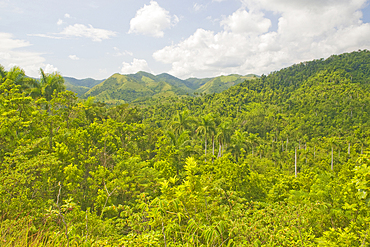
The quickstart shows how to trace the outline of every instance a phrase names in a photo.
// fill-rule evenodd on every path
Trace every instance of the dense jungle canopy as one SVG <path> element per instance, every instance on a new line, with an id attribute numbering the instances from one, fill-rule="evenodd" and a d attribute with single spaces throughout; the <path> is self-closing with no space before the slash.
<path id="1" fill-rule="evenodd" d="M 370 242 L 370 157 L 369 151 L 370 124 L 370 51 L 364 50 L 298 64 L 251 80 L 247 80 L 222 92 L 191 97 L 171 97 L 164 101 L 157 99 L 138 105 L 122 104 L 109 107 L 93 98 L 79 99 L 75 93 L 65 90 L 63 77 L 59 73 L 48 74 L 41 70 L 39 79 L 28 78 L 20 67 L 0 70 L 0 243 L 5 246 L 287 246 L 368 246 Z"/>

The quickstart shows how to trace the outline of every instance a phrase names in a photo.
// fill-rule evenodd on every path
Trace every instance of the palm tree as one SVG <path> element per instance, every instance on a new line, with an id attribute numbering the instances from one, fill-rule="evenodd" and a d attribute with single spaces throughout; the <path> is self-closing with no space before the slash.
<path id="1" fill-rule="evenodd" d="M 34 82 L 34 87 L 31 93 L 32 96 L 35 97 L 43 96 L 47 101 L 51 100 L 54 93 L 58 93 L 63 91 L 65 90 L 64 81 L 63 77 L 58 73 L 56 72 L 50 74 L 46 74 L 40 67 L 40 72 L 41 76 L 39 80 Z M 52 118 L 50 118 L 49 127 L 49 147 L 51 151 L 52 149 L 53 137 L 53 122 Z M 48 102 L 45 107 L 49 114 L 51 113 L 50 110 L 50 106 Z"/>
<path id="2" fill-rule="evenodd" d="M 333 172 L 334 160 L 334 148 L 340 147 L 339 146 L 338 138 L 334 137 L 330 137 L 332 138 L 329 138 L 329 143 L 331 147 L 331 169 Z"/>
<path id="3" fill-rule="evenodd" d="M 178 135 L 174 132 L 170 130 L 169 129 L 166 133 L 170 138 L 172 146 L 174 147 L 176 151 L 174 154 L 174 158 L 176 165 L 177 175 L 179 175 L 180 165 L 181 160 L 180 159 L 185 155 L 181 155 L 180 153 L 186 146 L 186 145 L 190 143 L 189 136 L 189 131 L 184 131 L 180 134 Z M 185 153 L 186 155 L 186 150 Z"/>
<path id="4" fill-rule="evenodd" d="M 7 72 L 6 73 L 2 66 L 2 68 L 0 68 L 0 75 L 2 79 L 2 81 L 6 81 L 9 80 L 20 87 L 21 92 L 30 92 L 32 89 L 34 81 L 35 80 L 26 76 L 24 70 L 19 67 L 15 66 L 14 66 Z"/>
<path id="5" fill-rule="evenodd" d="M 219 146 L 219 151 L 217 157 L 217 158 L 222 157 L 223 151 L 223 150 L 227 148 L 228 147 L 225 147 L 230 141 L 232 133 L 232 130 L 231 125 L 229 121 L 224 121 L 218 126 L 217 131 L 216 139 L 218 140 Z"/>
<path id="6" fill-rule="evenodd" d="M 0 66 L 0 84 L 2 84 L 6 79 L 7 71 L 6 73 L 5 69 L 1 64 Z"/>
<path id="7" fill-rule="evenodd" d="M 191 124 L 195 122 L 195 120 L 190 116 L 189 115 L 189 111 L 190 110 L 186 109 L 180 113 L 178 110 L 177 113 L 173 119 L 171 126 L 175 133 L 179 134 L 180 133 L 185 130 L 189 130 L 191 128 Z"/>
<path id="8" fill-rule="evenodd" d="M 42 97 L 43 95 L 47 101 L 51 101 L 52 96 L 55 92 L 57 93 L 61 92 L 65 90 L 64 81 L 63 77 L 57 72 L 56 72 L 49 74 L 45 74 L 45 73 L 42 68 L 41 70 L 40 68 L 41 77 L 39 81 L 39 85 L 41 88 Z"/>
<path id="9" fill-rule="evenodd" d="M 250 133 L 249 134 L 247 137 L 247 142 L 252 148 L 252 157 L 254 154 L 254 150 L 255 146 L 259 144 L 259 142 L 258 133 L 254 134 Z"/>
<path id="10" fill-rule="evenodd" d="M 236 161 L 238 161 L 238 159 L 241 153 L 241 149 L 247 149 L 248 147 L 246 140 L 247 140 L 246 133 L 248 132 L 241 132 L 238 130 L 236 130 L 232 136 L 231 139 L 231 144 L 230 148 L 235 157 Z"/>
<path id="11" fill-rule="evenodd" d="M 212 116 L 211 113 L 205 116 L 201 117 L 199 124 L 198 122 L 198 127 L 195 131 L 199 134 L 204 134 L 205 150 L 205 156 L 207 153 L 207 135 L 210 134 L 215 133 L 215 124 Z"/>

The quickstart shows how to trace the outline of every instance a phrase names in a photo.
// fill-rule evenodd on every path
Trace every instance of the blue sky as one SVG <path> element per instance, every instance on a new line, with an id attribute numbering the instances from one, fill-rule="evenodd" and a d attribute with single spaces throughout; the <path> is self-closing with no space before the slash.
<path id="1" fill-rule="evenodd" d="M 201 78 L 235 73 L 244 75 L 250 73 L 265 74 L 299 62 L 362 49 L 370 49 L 370 12 L 369 1 L 363 0 L 196 0 L 162 0 L 153 1 L 129 0 L 67 0 L 63 1 L 45 0 L 0 0 L 0 64 L 7 69 L 15 65 L 22 67 L 28 76 L 39 77 L 39 67 L 48 72 L 58 71 L 65 76 L 100 79 L 107 78 L 115 73 L 128 74 L 141 70 L 157 74 L 165 72 L 181 78 L 197 77 Z"/>

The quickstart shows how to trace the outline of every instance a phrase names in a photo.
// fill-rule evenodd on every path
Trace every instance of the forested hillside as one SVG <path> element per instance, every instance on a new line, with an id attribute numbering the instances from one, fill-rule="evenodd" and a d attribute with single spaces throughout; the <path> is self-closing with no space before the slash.
<path id="1" fill-rule="evenodd" d="M 125 103 L 129 103 L 139 105 L 147 105 L 154 104 L 159 101 L 166 101 L 170 98 L 177 97 L 175 98 L 194 97 L 193 93 L 196 95 L 201 94 L 218 93 L 223 91 L 246 80 L 251 80 L 257 77 L 253 75 L 242 76 L 238 75 L 220 76 L 219 77 L 199 79 L 195 78 L 184 80 L 175 77 L 165 73 L 156 76 L 146 72 L 139 72 L 135 74 L 123 75 L 117 73 L 113 75 L 99 84 L 89 89 L 79 96 L 83 98 L 87 98 L 93 96 L 98 101 L 111 105 L 115 105 Z M 76 89 L 80 89 L 81 93 L 83 91 L 78 87 Z M 75 93 L 75 88 L 71 88 Z"/>
<path id="2" fill-rule="evenodd" d="M 163 101 L 154 99 L 150 105 L 136 106 L 125 104 L 109 107 L 91 97 L 85 100 L 78 99 L 75 94 L 64 89 L 63 79 L 58 73 L 46 74 L 41 70 L 40 80 L 27 78 L 21 69 L 16 67 L 8 71 L 0 67 L 0 221 L 1 241 L 6 246 L 24 246 L 33 244 L 39 246 L 299 246 L 368 246 L 370 242 L 370 157 L 369 151 L 370 123 L 370 51 L 364 50 L 298 64 L 233 86 L 223 92 L 179 98 L 175 96 Z M 143 94 L 148 92 L 140 84 L 119 76 L 103 83 L 125 83 Z"/>

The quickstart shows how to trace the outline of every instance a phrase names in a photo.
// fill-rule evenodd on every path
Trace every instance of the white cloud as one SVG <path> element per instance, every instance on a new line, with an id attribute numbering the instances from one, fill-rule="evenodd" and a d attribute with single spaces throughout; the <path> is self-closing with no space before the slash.
<path id="1" fill-rule="evenodd" d="M 73 60 L 79 60 L 80 58 L 75 55 L 69 55 L 68 57 Z"/>
<path id="2" fill-rule="evenodd" d="M 19 48 L 27 47 L 31 45 L 28 41 L 14 39 L 12 34 L 8 33 L 0 33 L 0 52 L 2 52 L 14 49 Z"/>
<path id="3" fill-rule="evenodd" d="M 201 4 L 195 3 L 193 4 L 193 8 L 195 11 L 199 11 L 202 10 L 206 8 L 206 6 Z"/>
<path id="4" fill-rule="evenodd" d="M 244 7 L 219 21 L 224 30 L 216 33 L 208 30 L 199 29 L 192 35 L 179 43 L 170 45 L 154 53 L 153 57 L 158 61 L 172 65 L 171 74 L 184 78 L 192 76 L 200 77 L 236 73 L 242 74 L 253 73 L 259 74 L 271 72 L 298 62 L 329 56 L 335 54 L 361 49 L 370 49 L 370 24 L 362 22 L 362 9 L 367 0 L 314 0 L 308 1 L 286 0 L 242 0 Z M 264 11 L 271 11 L 280 16 L 278 20 L 278 27 L 276 31 L 269 31 L 272 22 L 264 15 Z"/>
<path id="5" fill-rule="evenodd" d="M 225 71 L 240 67 L 244 61 L 244 56 L 249 54 L 249 41 L 244 35 L 227 32 L 222 32 L 214 34 L 214 32 L 202 29 L 198 29 L 192 36 L 176 45 L 168 46 L 154 53 L 153 57 L 158 61 L 172 64 L 172 69 L 170 73 L 183 78 L 193 76 L 206 76 L 213 73 L 222 73 Z"/>
<path id="6" fill-rule="evenodd" d="M 45 71 L 54 71 L 57 69 L 53 66 L 49 64 L 45 64 L 45 60 L 40 53 L 28 51 L 27 49 L 32 45 L 27 41 L 15 39 L 13 35 L 8 33 L 0 33 L 0 64 L 4 66 L 7 70 L 14 66 L 18 66 L 25 70 L 25 72 L 28 76 L 37 77 L 39 76 L 39 68 L 45 68 Z"/>
<path id="7" fill-rule="evenodd" d="M 70 14 L 67 13 L 63 16 L 66 18 L 71 18 Z"/>
<path id="8" fill-rule="evenodd" d="M 131 19 L 130 24 L 130 28 L 128 33 L 137 33 L 157 37 L 163 37 L 164 35 L 163 30 L 167 29 L 177 24 L 180 19 L 175 15 L 171 17 L 168 11 L 159 6 L 157 2 L 153 1 L 150 1 L 150 5 L 144 5 L 144 7 L 138 10 L 135 17 Z"/>
<path id="9" fill-rule="evenodd" d="M 239 9 L 230 16 L 221 21 L 221 25 L 227 30 L 236 33 L 244 33 L 253 34 L 251 33 L 259 34 L 267 32 L 272 25 L 270 19 L 264 18 L 264 14 L 261 12 L 255 13 L 247 11 L 243 9 Z"/>
<path id="10" fill-rule="evenodd" d="M 94 41 L 99 42 L 103 40 L 104 39 L 109 39 L 113 36 L 116 36 L 116 32 L 108 30 L 95 28 L 91 25 L 88 26 L 88 27 L 82 24 L 77 24 L 73 25 L 70 25 L 65 28 L 64 29 L 60 34 L 69 37 L 83 37 L 90 38 Z"/>
<path id="11" fill-rule="evenodd" d="M 120 72 L 123 74 L 133 74 L 139 71 L 142 71 L 151 72 L 147 63 L 146 60 L 133 58 L 133 62 L 129 63 L 123 62 L 122 65 Z"/>
<path id="12" fill-rule="evenodd" d="M 59 19 L 58 18 L 57 25 L 61 25 L 65 22 L 63 20 Z"/>
<path id="13" fill-rule="evenodd" d="M 28 36 L 32 36 L 45 38 L 56 39 L 61 39 L 64 37 L 59 36 L 44 34 L 27 34 Z"/>
<path id="14" fill-rule="evenodd" d="M 48 64 L 44 66 L 44 69 L 43 67 L 44 72 L 49 74 L 57 71 L 58 69 L 52 65 L 50 64 Z"/>
<path id="15" fill-rule="evenodd" d="M 89 38 L 96 42 L 100 42 L 105 39 L 109 39 L 117 34 L 116 32 L 108 30 L 95 28 L 92 25 L 86 26 L 82 24 L 76 24 L 74 25 L 70 25 L 64 28 L 60 33 L 46 34 L 27 34 L 30 36 L 35 36 L 39 37 L 56 39 L 60 39 L 68 37 L 82 37 Z"/>
<path id="16" fill-rule="evenodd" d="M 116 47 L 113 47 L 113 48 L 115 52 L 115 53 L 112 55 L 117 57 L 120 56 L 124 56 L 126 55 L 133 56 L 133 53 L 129 51 L 125 50 L 126 51 L 120 51 L 120 49 Z"/>

